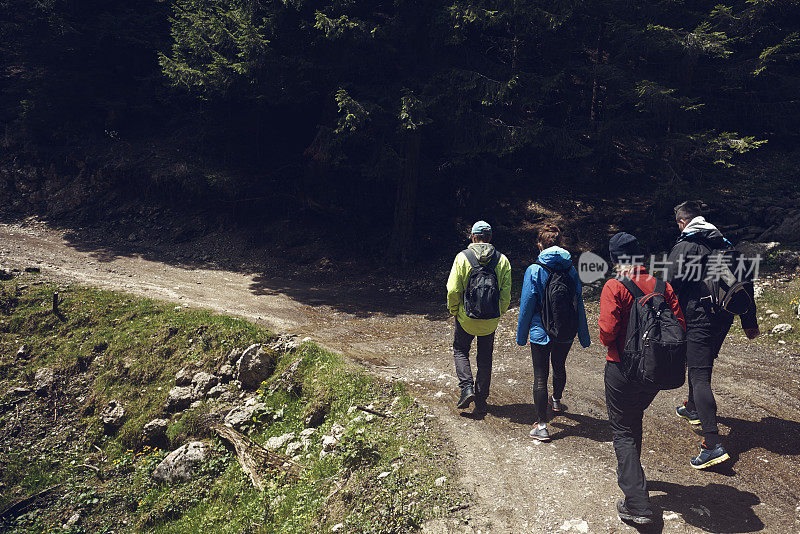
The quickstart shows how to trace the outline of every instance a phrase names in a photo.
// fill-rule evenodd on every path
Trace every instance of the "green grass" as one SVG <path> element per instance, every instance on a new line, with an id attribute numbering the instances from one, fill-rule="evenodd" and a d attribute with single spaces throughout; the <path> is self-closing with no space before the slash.
<path id="1" fill-rule="evenodd" d="M 786 282 L 778 282 L 771 280 L 771 285 L 766 287 L 762 295 L 757 301 L 759 325 L 764 341 L 774 345 L 780 340 L 786 341 L 785 348 L 797 351 L 800 346 L 800 321 L 798 321 L 797 311 L 800 304 L 800 279 L 793 276 Z M 772 334 L 772 329 L 779 324 L 790 324 L 793 328 L 790 332 L 783 334 Z M 778 314 L 778 318 L 772 318 L 766 313 L 769 309 Z"/>
<path id="2" fill-rule="evenodd" d="M 161 486 L 149 475 L 167 452 L 140 447 L 142 425 L 163 414 L 162 409 L 176 372 L 187 364 L 213 373 L 232 348 L 272 341 L 273 335 L 245 321 L 119 294 L 72 286 L 57 288 L 27 276 L 17 281 L 0 283 L 0 395 L 14 387 L 30 385 L 35 370 L 46 365 L 57 371 L 57 392 L 41 399 L 31 395 L 17 405 L 4 398 L 0 415 L 0 507 L 55 484 L 61 484 L 46 500 L 0 528 L 12 532 L 44 532 L 57 529 L 76 511 L 83 517 L 74 531 L 223 532 L 318 532 L 343 522 L 345 532 L 405 532 L 417 528 L 426 519 L 463 502 L 464 495 L 449 483 L 437 487 L 433 482 L 442 475 L 452 479 L 453 465 L 448 446 L 434 429 L 433 423 L 400 385 L 381 382 L 346 364 L 341 357 L 308 343 L 281 355 L 277 371 L 254 394 L 268 406 L 267 415 L 250 424 L 250 438 L 263 445 L 270 437 L 303 430 L 310 408 L 321 404 L 330 406 L 328 415 L 297 459 L 303 468 L 296 479 L 273 472 L 266 491 L 255 490 L 231 451 L 206 429 L 206 414 L 221 407 L 222 401 L 208 401 L 171 418 L 168 433 L 172 449 L 193 438 L 212 444 L 213 455 L 191 482 Z M 111 399 L 121 400 L 126 410 L 126 421 L 115 435 L 105 436 L 98 414 Z M 347 429 L 335 450 L 321 456 L 321 439 L 335 423 Z M 290 389 L 277 379 L 280 374 L 299 359 Z M 351 407 L 359 403 L 392 415 L 373 418 Z M 60 317 L 50 310 L 54 290 L 61 294 Z M 18 360 L 15 353 L 24 343 L 32 356 L 27 360 Z"/>

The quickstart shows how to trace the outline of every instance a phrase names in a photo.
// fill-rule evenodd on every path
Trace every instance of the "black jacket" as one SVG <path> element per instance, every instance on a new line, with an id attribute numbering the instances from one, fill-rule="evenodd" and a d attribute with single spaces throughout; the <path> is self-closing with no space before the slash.
<path id="1" fill-rule="evenodd" d="M 675 291 L 686 320 L 687 327 L 698 326 L 712 326 L 716 329 L 730 325 L 734 317 L 726 312 L 713 313 L 708 286 L 701 280 L 695 280 L 691 272 L 678 272 L 677 266 L 684 263 L 694 257 L 706 255 L 713 249 L 725 249 L 732 246 L 717 228 L 699 230 L 690 234 L 682 234 L 678 241 L 674 246 L 668 258 L 667 280 Z M 753 303 L 748 312 L 740 316 L 741 324 L 743 329 L 752 329 L 757 328 L 757 311 L 752 293 Z"/>

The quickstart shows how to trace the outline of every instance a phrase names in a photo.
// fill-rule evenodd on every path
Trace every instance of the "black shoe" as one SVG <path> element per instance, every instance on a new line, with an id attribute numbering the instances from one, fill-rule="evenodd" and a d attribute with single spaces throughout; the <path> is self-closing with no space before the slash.
<path id="1" fill-rule="evenodd" d="M 694 425 L 699 425 L 701 422 L 698 415 L 697 411 L 692 411 L 685 407 L 685 403 L 683 405 L 676 407 L 675 411 L 678 416 L 686 420 L 690 423 Z"/>
<path id="2" fill-rule="evenodd" d="M 563 411 L 563 406 L 561 402 L 561 399 L 556 399 L 552 396 L 550 396 L 549 399 L 549 404 L 553 412 L 554 412 L 558 413 Z"/>
<path id="3" fill-rule="evenodd" d="M 653 523 L 653 519 L 652 515 L 640 515 L 630 512 L 626 507 L 624 499 L 620 499 L 617 503 L 618 516 L 623 521 L 634 523 L 638 525 L 648 525 Z"/>
<path id="4" fill-rule="evenodd" d="M 723 462 L 729 460 L 730 457 L 723 447 L 719 444 L 712 448 L 707 448 L 705 440 L 701 445 L 701 450 L 697 457 L 691 459 L 690 462 L 691 466 L 696 469 L 704 469 Z"/>
<path id="5" fill-rule="evenodd" d="M 460 400 L 457 405 L 457 409 L 465 409 L 469 407 L 471 403 L 475 400 L 475 396 L 473 387 L 466 387 L 462 389 Z"/>
<path id="6" fill-rule="evenodd" d="M 473 409 L 473 413 L 480 415 L 488 413 L 488 405 L 485 399 L 477 399 L 476 397 L 475 404 Z"/>

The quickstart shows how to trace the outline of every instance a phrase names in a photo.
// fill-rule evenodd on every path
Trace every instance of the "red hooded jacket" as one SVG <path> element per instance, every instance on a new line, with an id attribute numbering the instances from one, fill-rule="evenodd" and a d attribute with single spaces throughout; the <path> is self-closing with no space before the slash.
<path id="1" fill-rule="evenodd" d="M 620 362 L 617 346 L 619 340 L 625 341 L 631 308 L 634 302 L 634 298 L 621 282 L 615 279 L 611 279 L 604 285 L 600 299 L 599 334 L 600 342 L 608 348 L 606 361 Z M 655 290 L 656 279 L 648 274 L 643 266 L 634 266 L 630 278 L 647 295 Z M 679 322 L 686 329 L 685 320 L 677 298 L 670 284 L 666 282 L 665 298 Z"/>

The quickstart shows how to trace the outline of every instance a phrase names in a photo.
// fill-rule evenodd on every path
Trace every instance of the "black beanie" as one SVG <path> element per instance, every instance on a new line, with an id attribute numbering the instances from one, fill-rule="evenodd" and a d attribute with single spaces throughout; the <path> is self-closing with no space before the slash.
<path id="1" fill-rule="evenodd" d="M 634 256 L 641 256 L 643 253 L 637 238 L 630 234 L 624 232 L 620 232 L 611 237 L 609 244 L 609 253 L 612 262 L 619 263 L 619 258 L 623 256 L 631 257 Z"/>

